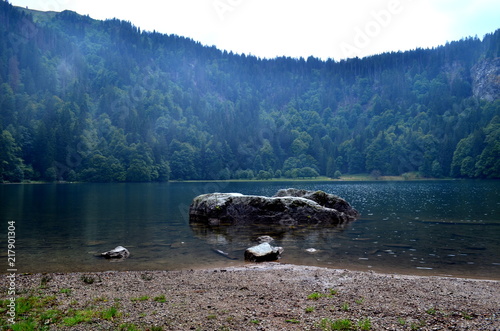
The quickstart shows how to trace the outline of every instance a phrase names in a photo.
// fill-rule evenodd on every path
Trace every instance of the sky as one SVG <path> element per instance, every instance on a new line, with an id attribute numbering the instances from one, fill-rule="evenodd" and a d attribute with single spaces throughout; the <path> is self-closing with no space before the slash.
<path id="1" fill-rule="evenodd" d="M 363 57 L 384 52 L 412 50 L 419 47 L 423 48 L 434 47 L 469 36 L 482 38 L 485 34 L 493 32 L 500 27 L 500 1 L 496 0 L 288 0 L 143 0 L 139 1 L 121 0 L 8 0 L 11 4 L 44 11 L 62 11 L 68 9 L 95 19 L 116 18 L 127 21 L 144 30 L 178 35 L 191 38 L 209 46 L 215 45 L 219 49 L 265 58 L 273 58 L 278 56 L 303 57 L 313 56 L 325 60 L 330 58 L 336 60 L 355 57 Z"/>

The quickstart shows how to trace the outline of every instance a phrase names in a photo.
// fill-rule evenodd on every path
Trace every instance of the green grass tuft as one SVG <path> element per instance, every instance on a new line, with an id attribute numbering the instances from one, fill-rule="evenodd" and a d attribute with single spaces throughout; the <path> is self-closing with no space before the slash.
<path id="1" fill-rule="evenodd" d="M 159 295 L 161 296 L 157 296 L 153 299 L 155 302 L 164 303 L 166 302 L 166 298 L 165 295 Z"/>
<path id="2" fill-rule="evenodd" d="M 72 291 L 72 290 L 68 288 L 64 288 L 60 290 L 60 293 L 70 295 Z"/>
<path id="3" fill-rule="evenodd" d="M 110 307 L 110 308 L 106 310 L 101 313 L 101 318 L 107 320 L 112 320 L 116 317 L 120 316 L 121 315 L 116 307 Z"/>
<path id="4" fill-rule="evenodd" d="M 369 318 L 365 318 L 365 319 L 358 321 L 357 326 L 359 329 L 363 331 L 367 331 L 371 330 L 371 320 Z"/>
<path id="5" fill-rule="evenodd" d="M 289 319 L 284 322 L 288 323 L 295 324 L 300 324 L 300 321 L 295 319 Z"/>
<path id="6" fill-rule="evenodd" d="M 140 296 L 142 297 L 132 298 L 131 297 L 131 301 L 134 302 L 141 301 L 145 301 L 149 300 L 149 296 Z"/>
<path id="7" fill-rule="evenodd" d="M 307 297 L 308 300 L 318 300 L 323 297 L 325 296 L 325 295 L 318 292 L 314 292 L 310 294 Z"/>
<path id="8" fill-rule="evenodd" d="M 353 328 L 353 323 L 351 320 L 347 319 L 343 319 L 335 320 L 333 321 L 327 318 L 323 318 L 320 322 L 319 324 L 319 328 L 324 331 L 335 330 L 352 330 Z"/>
<path id="9" fill-rule="evenodd" d="M 310 313 L 314 311 L 315 311 L 315 307 L 309 306 L 311 307 L 306 307 L 305 311 L 306 313 Z"/>
<path id="10" fill-rule="evenodd" d="M 94 316 L 95 318 L 95 312 L 91 310 L 84 310 L 80 311 L 76 311 L 74 315 L 74 316 L 64 318 L 62 323 L 66 326 L 74 326 L 81 323 L 86 323 L 91 321 Z"/>

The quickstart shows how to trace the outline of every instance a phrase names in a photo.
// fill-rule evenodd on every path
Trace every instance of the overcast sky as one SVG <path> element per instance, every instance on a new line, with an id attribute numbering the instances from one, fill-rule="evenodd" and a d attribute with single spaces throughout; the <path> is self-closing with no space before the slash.
<path id="1" fill-rule="evenodd" d="M 408 50 L 418 47 L 432 47 L 469 36 L 483 36 L 500 28 L 500 0 L 494 0 L 320 0 L 143 0 L 139 1 L 121 0 L 9 0 L 13 5 L 46 11 L 60 11 L 68 9 L 96 19 L 116 18 L 129 21 L 143 30 L 156 31 L 168 34 L 175 34 L 191 38 L 203 44 L 238 53 L 252 54 L 256 56 L 270 58 L 278 56 L 332 58 L 336 60 L 357 56 L 361 57 L 388 51 Z"/>

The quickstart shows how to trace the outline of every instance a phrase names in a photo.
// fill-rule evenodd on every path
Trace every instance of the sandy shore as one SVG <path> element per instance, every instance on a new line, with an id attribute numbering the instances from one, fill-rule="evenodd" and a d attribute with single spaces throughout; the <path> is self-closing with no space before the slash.
<path id="1" fill-rule="evenodd" d="M 18 327 L 30 325 L 35 329 L 62 330 L 332 330 L 500 330 L 500 282 L 496 281 L 435 277 L 393 275 L 272 263 L 210 270 L 117 272 L 17 275 L 16 281 L 18 310 L 16 320 Z M 4 274 L 0 278 L 0 295 L 3 302 L 1 309 L 1 324 L 7 324 L 9 278 Z"/>

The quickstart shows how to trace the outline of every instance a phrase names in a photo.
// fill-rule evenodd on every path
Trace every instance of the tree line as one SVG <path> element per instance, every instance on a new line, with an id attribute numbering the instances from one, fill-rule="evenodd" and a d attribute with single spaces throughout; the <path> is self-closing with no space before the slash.
<path id="1" fill-rule="evenodd" d="M 363 173 L 398 175 L 416 172 L 425 177 L 500 178 L 500 102 L 497 94 L 484 95 L 488 69 L 499 67 L 500 30 L 480 38 L 467 38 L 434 48 L 381 54 L 361 59 L 356 58 L 341 61 L 282 57 L 265 59 L 218 50 L 183 37 L 143 31 L 128 22 L 117 20 L 100 21 L 68 11 L 57 13 L 33 11 L 12 6 L 6 1 L 0 1 L 0 103 L 0 181 L 17 182 L 25 180 L 115 182 L 134 182 L 203 179 L 254 179 L 311 177 Z"/>

